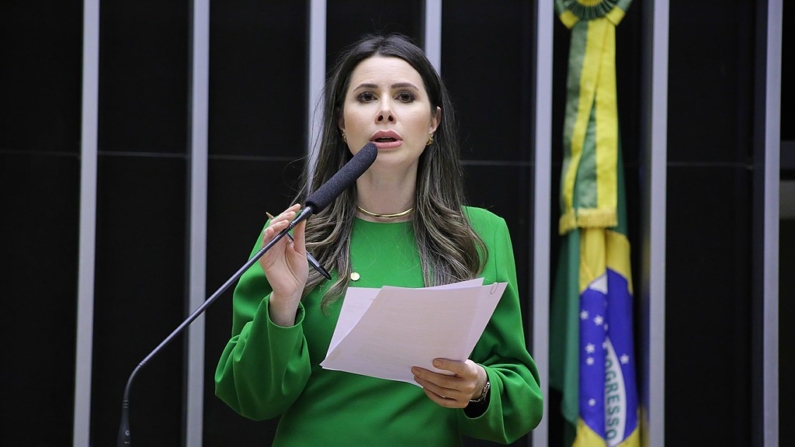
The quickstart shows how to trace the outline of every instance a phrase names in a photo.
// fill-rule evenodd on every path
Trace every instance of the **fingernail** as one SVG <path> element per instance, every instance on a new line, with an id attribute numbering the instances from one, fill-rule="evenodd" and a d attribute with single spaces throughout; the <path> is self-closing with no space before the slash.
<path id="1" fill-rule="evenodd" d="M 440 367 L 441 365 L 441 361 L 437 360 L 435 360 L 434 359 L 433 364 L 436 367 Z"/>

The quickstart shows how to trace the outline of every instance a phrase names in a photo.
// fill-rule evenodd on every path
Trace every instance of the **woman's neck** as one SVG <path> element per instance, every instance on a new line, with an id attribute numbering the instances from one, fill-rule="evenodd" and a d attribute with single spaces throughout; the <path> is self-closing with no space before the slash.
<path id="1" fill-rule="evenodd" d="M 365 220 L 377 222 L 397 222 L 411 220 L 414 214 L 413 209 L 415 205 L 415 178 L 406 178 L 396 181 L 372 176 L 364 175 L 357 180 L 357 205 L 360 209 L 356 212 L 359 217 Z"/>

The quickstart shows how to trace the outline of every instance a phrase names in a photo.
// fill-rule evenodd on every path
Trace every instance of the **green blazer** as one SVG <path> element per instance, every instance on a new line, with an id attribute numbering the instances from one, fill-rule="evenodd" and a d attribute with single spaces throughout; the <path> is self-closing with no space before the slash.
<path id="1" fill-rule="evenodd" d="M 490 398 L 483 408 L 450 409 L 441 407 L 427 398 L 419 386 L 320 368 L 319 364 L 325 358 L 341 307 L 342 298 L 322 312 L 320 302 L 327 287 L 319 287 L 302 300 L 294 327 L 276 326 L 268 317 L 268 300 L 271 290 L 260 266 L 256 263 L 241 278 L 234 292 L 232 335 L 220 358 L 215 375 L 216 395 L 242 416 L 257 420 L 281 417 L 273 446 L 288 446 L 461 446 L 463 436 L 510 444 L 531 430 L 540 422 L 543 407 L 537 369 L 526 348 L 517 287 L 515 262 L 508 228 L 503 219 L 484 209 L 467 207 L 465 211 L 474 229 L 483 240 L 488 250 L 488 258 L 483 272 L 484 284 L 507 282 L 508 286 L 470 359 L 484 366 L 491 384 Z M 351 264 L 361 278 L 350 286 L 376 288 L 384 286 L 423 287 L 423 279 L 411 223 L 376 223 L 356 219 L 351 236 Z M 251 254 L 261 248 L 261 236 Z"/>

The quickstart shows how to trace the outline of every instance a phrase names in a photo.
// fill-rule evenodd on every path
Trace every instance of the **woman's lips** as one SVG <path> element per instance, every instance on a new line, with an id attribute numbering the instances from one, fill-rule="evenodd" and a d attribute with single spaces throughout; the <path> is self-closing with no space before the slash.
<path id="1" fill-rule="evenodd" d="M 378 149 L 385 149 L 398 147 L 402 144 L 402 140 L 396 132 L 392 131 L 380 131 L 375 133 L 372 137 L 370 141 L 374 143 Z"/>
<path id="2" fill-rule="evenodd" d="M 371 142 L 375 144 L 378 149 L 387 149 L 399 147 L 402 143 L 402 140 L 396 139 L 388 139 L 379 139 L 371 140 Z"/>

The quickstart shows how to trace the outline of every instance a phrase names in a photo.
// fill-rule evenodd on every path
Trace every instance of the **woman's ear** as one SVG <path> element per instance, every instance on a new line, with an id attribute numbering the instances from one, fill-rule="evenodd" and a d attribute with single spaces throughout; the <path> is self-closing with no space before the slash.
<path id="1" fill-rule="evenodd" d="M 441 122 L 442 116 L 441 108 L 437 105 L 435 113 L 432 115 L 431 120 L 430 133 L 433 134 L 436 130 Z"/>

